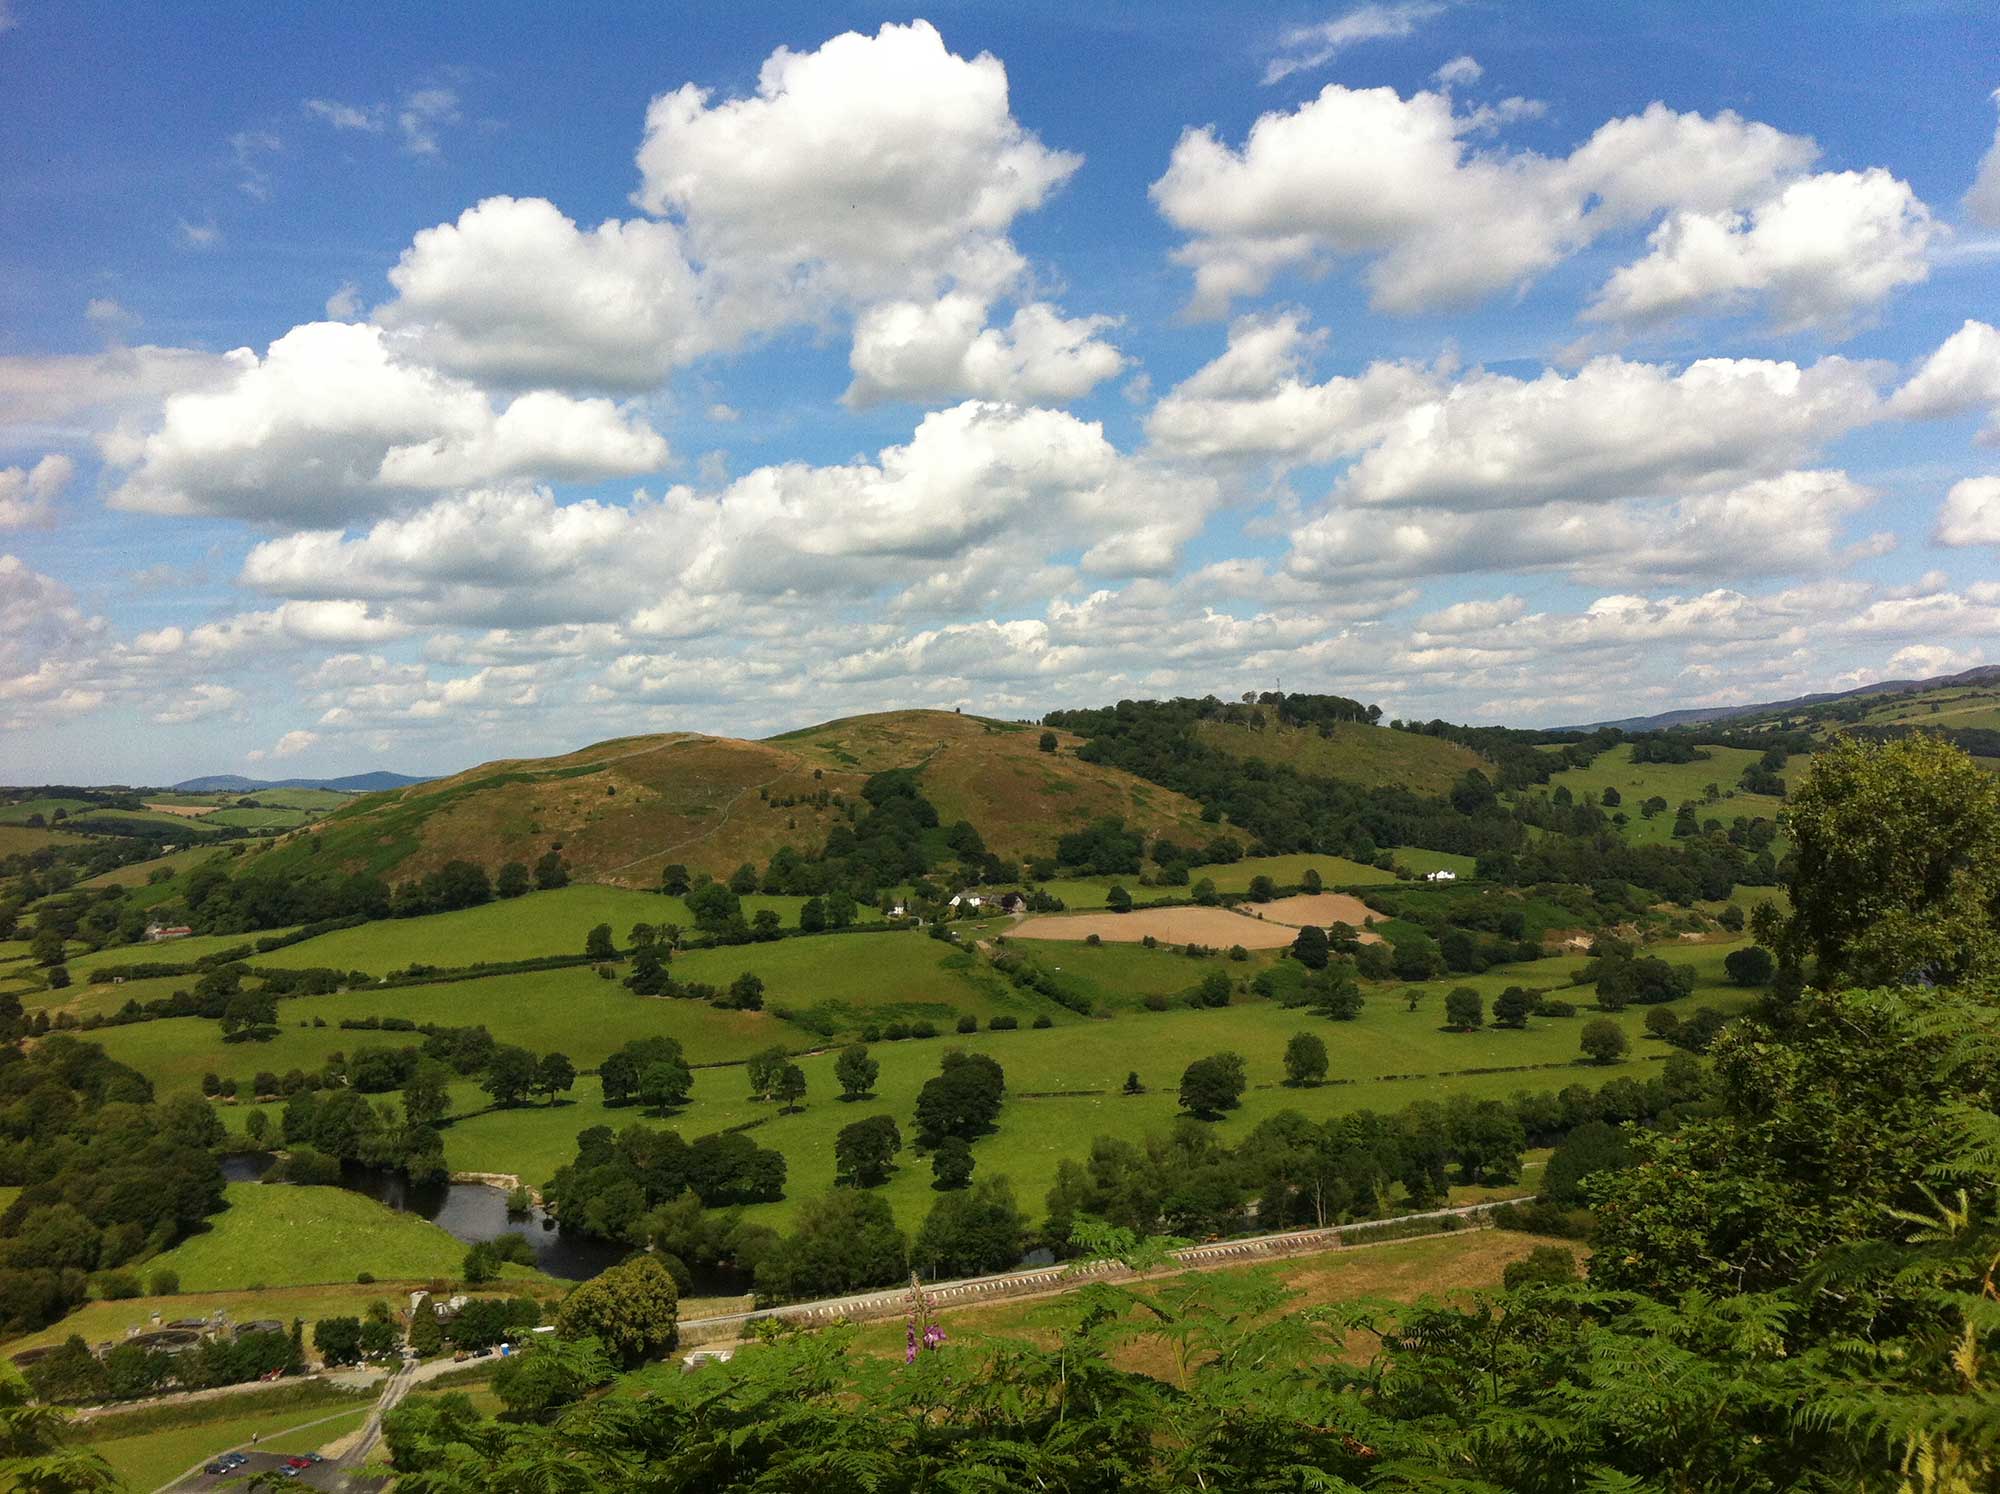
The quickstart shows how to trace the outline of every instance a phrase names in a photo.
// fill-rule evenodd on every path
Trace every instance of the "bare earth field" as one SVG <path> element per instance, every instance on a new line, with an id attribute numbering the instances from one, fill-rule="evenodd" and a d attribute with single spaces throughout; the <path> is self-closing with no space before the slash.
<path id="1" fill-rule="evenodd" d="M 1259 905 L 1240 906 L 1237 911 L 1252 918 L 1259 918 L 1297 928 L 1308 926 L 1326 927 L 1335 922 L 1345 923 L 1359 931 L 1364 930 L 1368 921 L 1379 916 L 1357 897 L 1348 894 L 1320 893 L 1295 895 Z M 1360 942 L 1380 942 L 1380 936 L 1370 932 L 1359 932 Z"/>
<path id="2" fill-rule="evenodd" d="M 1150 935 L 1162 943 L 1183 944 L 1191 942 L 1225 948 L 1239 943 L 1246 948 L 1275 948 L 1292 944 L 1297 930 L 1287 925 L 1251 918 L 1221 908 L 1181 907 L 1139 910 L 1126 914 L 1092 914 L 1077 916 L 1029 918 L 1008 932 L 1014 938 L 1082 941 L 1094 933 L 1104 942 L 1137 943 Z"/>

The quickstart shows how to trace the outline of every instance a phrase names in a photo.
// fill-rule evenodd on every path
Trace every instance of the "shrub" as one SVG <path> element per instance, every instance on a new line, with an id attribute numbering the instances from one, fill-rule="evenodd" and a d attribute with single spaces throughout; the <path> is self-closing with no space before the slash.
<path id="1" fill-rule="evenodd" d="M 1147 1010 L 1156 1012 L 1168 1010 L 1170 1003 L 1169 999 L 1166 995 L 1159 993 L 1151 993 L 1143 998 L 1143 1004 Z"/>
<path id="2" fill-rule="evenodd" d="M 931 1039 L 937 1037 L 938 1031 L 934 1024 L 926 1020 L 921 1020 L 912 1024 L 910 1030 L 910 1037 L 917 1039 Z"/>
<path id="3" fill-rule="evenodd" d="M 1575 1281 L 1577 1277 L 1575 1259 L 1571 1252 L 1559 1246 L 1543 1245 L 1533 1249 L 1526 1257 L 1508 1264 L 1503 1271 L 1503 1284 L 1509 1291 L 1531 1285 L 1555 1285 Z"/>
<path id="4" fill-rule="evenodd" d="M 1446 1025 L 1454 1030 L 1470 1031 L 1482 1027 L 1484 1019 L 1484 1002 L 1475 988 L 1460 986 L 1448 992 L 1445 999 Z"/>
<path id="5" fill-rule="evenodd" d="M 1580 1037 L 1580 1046 L 1583 1053 L 1596 1063 L 1607 1064 L 1615 1062 L 1628 1051 L 1629 1042 L 1622 1028 L 1609 1018 L 1599 1017 L 1585 1024 Z"/>
<path id="6" fill-rule="evenodd" d="M 357 1284 L 373 1284 L 376 1279 L 372 1273 L 365 1270 L 357 1273 L 356 1280 Z"/>
<path id="7" fill-rule="evenodd" d="M 956 1031 L 961 1034 L 968 1034 L 975 1033 L 978 1029 L 978 1021 L 976 1017 L 970 1014 L 960 1016 L 956 1024 Z"/>
<path id="8" fill-rule="evenodd" d="M 1052 1028 L 1053 1024 L 1052 1019 L 1046 1014 L 1041 1014 L 1036 1016 L 1032 1024 L 1033 1028 L 1039 1030 Z"/>
<path id="9" fill-rule="evenodd" d="M 988 1023 L 988 1029 L 992 1031 L 1011 1031 L 1017 1029 L 1019 1025 L 1017 1018 L 1011 1015 L 998 1015 L 991 1018 Z"/>

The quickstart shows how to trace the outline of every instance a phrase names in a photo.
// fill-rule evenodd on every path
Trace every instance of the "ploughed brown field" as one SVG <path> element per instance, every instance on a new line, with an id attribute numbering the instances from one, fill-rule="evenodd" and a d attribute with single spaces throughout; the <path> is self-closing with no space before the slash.
<path id="1" fill-rule="evenodd" d="M 144 807 L 149 810 L 170 815 L 189 818 L 198 818 L 215 812 L 221 806 L 217 805 L 193 805 L 144 802 Z"/>
<path id="2" fill-rule="evenodd" d="M 1356 896 L 1337 893 L 1298 894 L 1262 904 L 1240 905 L 1238 910 L 1248 916 L 1282 924 L 1295 929 L 1311 925 L 1324 928 L 1336 922 L 1346 923 L 1355 929 L 1361 942 L 1380 942 L 1380 936 L 1366 930 L 1366 921 L 1379 916 Z"/>
<path id="3" fill-rule="evenodd" d="M 1081 941 L 1095 933 L 1104 943 L 1139 942 L 1149 935 L 1164 944 L 1198 943 L 1223 948 L 1239 944 L 1247 948 L 1275 948 L 1290 945 L 1298 935 L 1295 927 L 1278 922 L 1247 917 L 1226 909 L 1203 906 L 1137 910 L 1126 914 L 1100 914 L 1030 917 L 1007 932 L 1010 938 Z"/>

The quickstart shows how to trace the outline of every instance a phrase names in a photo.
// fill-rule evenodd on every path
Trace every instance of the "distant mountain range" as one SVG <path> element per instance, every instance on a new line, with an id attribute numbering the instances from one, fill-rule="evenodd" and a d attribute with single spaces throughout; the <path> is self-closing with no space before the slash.
<path id="1" fill-rule="evenodd" d="M 1845 691 L 1813 693 L 1784 700 L 1756 704 L 1681 709 L 1648 716 L 1597 722 L 1565 730 L 1592 730 L 1601 727 L 1612 727 L 1627 731 L 1651 731 L 1770 714 L 1777 714 L 1858 696 L 1916 693 L 1936 689 L 2000 683 L 2000 665 L 1983 665 L 1955 674 L 1919 680 L 1882 681 Z"/>
<path id="2" fill-rule="evenodd" d="M 238 775 L 215 775 L 193 778 L 171 786 L 176 792 L 251 792 L 276 789 L 319 789 L 356 793 L 372 792 L 403 787 L 432 781 L 431 776 L 411 776 L 384 770 L 335 778 L 294 778 L 274 781 L 256 780 Z"/>

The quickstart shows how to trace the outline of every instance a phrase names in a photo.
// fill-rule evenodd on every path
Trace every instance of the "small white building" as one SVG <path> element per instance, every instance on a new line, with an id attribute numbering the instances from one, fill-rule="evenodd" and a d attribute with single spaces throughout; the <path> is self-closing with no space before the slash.
<path id="1" fill-rule="evenodd" d="M 1456 880 L 1456 873 L 1450 870 L 1440 869 L 1426 874 L 1425 880 L 1433 882 L 1447 882 Z"/>

